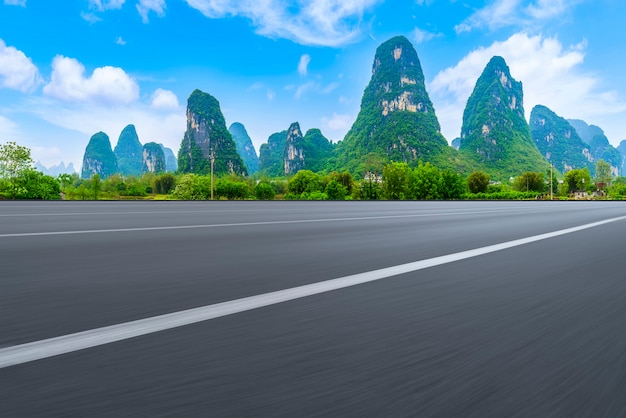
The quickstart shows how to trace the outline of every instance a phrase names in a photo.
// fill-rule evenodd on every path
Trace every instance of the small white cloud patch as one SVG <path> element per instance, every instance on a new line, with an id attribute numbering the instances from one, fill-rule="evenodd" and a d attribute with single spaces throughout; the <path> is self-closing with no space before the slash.
<path id="1" fill-rule="evenodd" d="M 122 45 L 120 46 L 126 45 L 127 42 L 120 36 L 121 37 L 117 37 L 115 43 L 118 45 Z"/>
<path id="2" fill-rule="evenodd" d="M 162 17 L 165 15 L 165 11 L 166 5 L 165 0 L 139 0 L 136 6 L 137 10 L 142 18 L 143 23 L 149 23 L 149 13 L 153 12 L 157 14 L 157 16 Z"/>
<path id="3" fill-rule="evenodd" d="M 306 76 L 308 72 L 308 66 L 311 60 L 311 57 L 307 54 L 305 54 L 301 56 L 298 66 L 298 71 L 301 76 Z"/>
<path id="4" fill-rule="evenodd" d="M 26 7 L 26 4 L 27 0 L 4 0 L 4 4 L 7 5 L 13 5 L 17 6 Z"/>
<path id="5" fill-rule="evenodd" d="M 52 62 L 53 70 L 51 80 L 43 89 L 44 94 L 50 97 L 67 102 L 92 102 L 102 104 L 127 104 L 136 100 L 139 95 L 139 87 L 135 80 L 125 73 L 122 68 L 108 66 L 96 68 L 90 77 L 85 77 L 85 67 L 75 59 L 57 55 Z"/>
<path id="6" fill-rule="evenodd" d="M 175 109 L 179 108 L 179 103 L 176 95 L 172 91 L 159 88 L 153 92 L 151 99 L 151 107 L 155 109 Z"/>

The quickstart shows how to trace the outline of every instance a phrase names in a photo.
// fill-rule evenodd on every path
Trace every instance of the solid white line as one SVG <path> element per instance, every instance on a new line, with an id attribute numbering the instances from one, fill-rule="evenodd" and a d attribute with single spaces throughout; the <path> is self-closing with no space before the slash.
<path id="1" fill-rule="evenodd" d="M 626 220 L 626 216 L 614 218 L 570 228 L 470 250 L 357 274 L 287 289 L 172 313 L 90 330 L 53 338 L 0 349 L 0 368 L 21 364 L 149 334 L 272 305 L 378 280 L 491 253 L 619 221 Z"/>
<path id="2" fill-rule="evenodd" d="M 86 234 L 111 233 L 116 232 L 135 232 L 148 231 L 171 230 L 194 229 L 216 228 L 246 226 L 252 226 L 275 225 L 306 223 L 341 222 L 389 219 L 400 219 L 407 218 L 453 216 L 463 215 L 480 214 L 506 213 L 523 211 L 521 210 L 504 210 L 474 211 L 439 213 L 416 214 L 360 217 L 293 220 L 275 221 L 266 221 L 235 223 L 170 226 L 148 227 L 122 228 L 94 230 L 58 231 L 46 232 L 14 233 L 0 234 L 0 238 L 24 237 L 43 236 L 69 235 Z"/>

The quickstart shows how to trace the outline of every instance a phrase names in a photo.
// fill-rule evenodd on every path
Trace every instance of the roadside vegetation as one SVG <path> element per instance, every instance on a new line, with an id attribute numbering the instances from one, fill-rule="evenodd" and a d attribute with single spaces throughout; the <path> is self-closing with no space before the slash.
<path id="1" fill-rule="evenodd" d="M 10 142 L 0 146 L 0 199 L 83 200 L 122 200 L 126 199 L 167 200 L 288 200 L 524 200 L 551 199 L 550 187 L 554 199 L 601 199 L 624 200 L 626 196 L 626 177 L 612 177 L 609 164 L 601 160 L 596 163 L 596 174 L 593 178 L 588 169 L 570 170 L 563 176 L 555 171 L 550 186 L 550 173 L 524 172 L 506 182 L 493 182 L 487 172 L 475 171 L 465 177 L 448 169 L 442 170 L 429 163 L 420 163 L 412 169 L 405 163 L 395 162 L 380 164 L 357 176 L 347 172 L 317 172 L 302 170 L 290 177 L 270 177 L 259 173 L 248 177 L 231 174 L 213 178 L 209 175 L 165 173 L 123 177 L 117 174 L 104 178 L 97 175 L 85 180 L 76 174 L 62 174 L 55 178 L 36 171 L 28 148 Z"/>

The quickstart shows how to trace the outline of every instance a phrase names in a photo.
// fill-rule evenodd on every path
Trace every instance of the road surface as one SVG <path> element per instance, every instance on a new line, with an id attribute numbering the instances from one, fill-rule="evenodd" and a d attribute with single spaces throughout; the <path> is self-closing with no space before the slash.
<path id="1" fill-rule="evenodd" d="M 626 416 L 626 203 L 615 202 L 0 202 L 0 417 L 77 416 L 209 416 L 214 417 L 303 416 L 500 416 Z"/>

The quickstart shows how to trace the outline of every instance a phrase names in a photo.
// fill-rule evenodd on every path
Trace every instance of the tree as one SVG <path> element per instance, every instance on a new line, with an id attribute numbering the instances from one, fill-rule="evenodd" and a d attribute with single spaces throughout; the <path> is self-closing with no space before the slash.
<path id="1" fill-rule="evenodd" d="M 425 164 L 420 161 L 417 167 L 413 170 L 413 174 L 411 177 L 410 185 L 412 192 L 411 194 L 414 199 L 427 200 L 441 199 L 442 195 L 442 178 L 439 169 L 427 162 Z"/>
<path id="2" fill-rule="evenodd" d="M 19 192 L 19 178 L 24 176 L 32 167 L 33 161 L 31 157 L 31 152 L 29 148 L 18 145 L 14 142 L 8 142 L 4 145 L 0 144 L 0 178 L 5 179 L 9 190 L 9 194 L 11 198 L 15 198 Z"/>
<path id="3" fill-rule="evenodd" d="M 93 191 L 94 196 L 94 200 L 98 200 L 98 194 L 100 193 L 102 186 L 101 178 L 99 174 L 98 175 L 97 173 L 92 176 L 91 181 L 91 187 Z"/>
<path id="4" fill-rule="evenodd" d="M 273 200 L 275 197 L 275 192 L 273 187 L 269 184 L 265 182 L 260 182 L 254 187 L 254 191 L 255 197 L 259 200 Z"/>
<path id="5" fill-rule="evenodd" d="M 609 186 L 612 180 L 612 176 L 611 165 L 607 162 L 601 159 L 596 162 L 595 169 L 596 173 L 595 178 L 596 182 L 599 183 L 604 184 L 604 189 Z"/>
<path id="6" fill-rule="evenodd" d="M 468 176 L 467 183 L 471 193 L 485 193 L 489 185 L 490 180 L 490 176 L 486 173 L 479 171 L 475 171 Z"/>
<path id="7" fill-rule="evenodd" d="M 545 189 L 545 185 L 542 173 L 532 172 L 525 172 L 515 178 L 513 186 L 515 190 L 520 191 L 528 191 L 543 192 Z"/>
<path id="8" fill-rule="evenodd" d="M 319 176 L 315 173 L 309 170 L 300 170 L 296 175 L 289 180 L 288 185 L 289 194 L 290 193 L 298 197 L 304 193 L 322 192 L 322 185 Z"/>
<path id="9" fill-rule="evenodd" d="M 568 185 L 567 186 L 567 192 L 571 193 L 577 191 L 587 191 L 588 188 L 592 186 L 591 181 L 591 176 L 589 170 L 586 168 L 582 169 L 577 169 L 568 171 L 565 175 L 564 184 Z"/>
<path id="10" fill-rule="evenodd" d="M 344 200 L 348 192 L 346 188 L 343 184 L 333 179 L 327 185 L 324 191 L 326 194 L 329 200 Z"/>
<path id="11" fill-rule="evenodd" d="M 393 162 L 384 166 L 383 173 L 383 182 L 382 186 L 384 198 L 390 200 L 401 200 L 410 199 L 410 179 L 412 175 L 410 169 L 406 163 L 399 163 Z"/>

